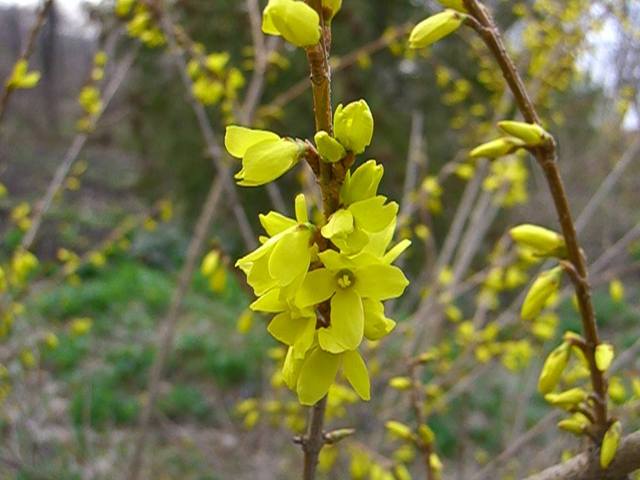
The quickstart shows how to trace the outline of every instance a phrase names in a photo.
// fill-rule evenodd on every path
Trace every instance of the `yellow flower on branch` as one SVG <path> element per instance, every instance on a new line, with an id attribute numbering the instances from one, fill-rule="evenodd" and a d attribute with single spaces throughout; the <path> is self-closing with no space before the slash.
<path id="1" fill-rule="evenodd" d="M 299 47 L 308 47 L 317 44 L 320 40 L 320 19 L 317 12 L 303 1 L 293 0 L 270 0 L 263 13 L 263 21 L 262 28 L 263 32 L 270 35 L 281 36 L 290 43 Z"/>

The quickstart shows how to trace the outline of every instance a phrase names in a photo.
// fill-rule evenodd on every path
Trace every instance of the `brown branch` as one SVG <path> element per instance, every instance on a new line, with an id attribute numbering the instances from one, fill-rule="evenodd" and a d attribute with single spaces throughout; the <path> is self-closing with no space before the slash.
<path id="1" fill-rule="evenodd" d="M 46 192 L 36 206 L 33 218 L 31 220 L 31 225 L 21 242 L 21 247 L 26 250 L 31 247 L 39 230 L 44 217 L 51 206 L 56 194 L 59 190 L 73 165 L 77 159 L 89 138 L 89 134 L 85 133 L 78 133 L 73 140 L 47 188 Z M 132 65 L 137 54 L 137 48 L 127 54 L 120 64 L 110 82 L 106 85 L 102 100 L 102 106 L 99 112 L 94 116 L 94 123 L 100 119 L 104 112 L 111 102 L 119 88 L 123 83 Z"/>
<path id="2" fill-rule="evenodd" d="M 583 330 L 588 343 L 587 359 L 590 367 L 592 388 L 599 401 L 595 405 L 596 424 L 598 437 L 602 437 L 607 429 L 609 421 L 607 409 L 607 382 L 603 373 L 595 365 L 595 348 L 600 342 L 593 305 L 591 299 L 590 286 L 586 262 L 579 244 L 567 196 L 556 161 L 556 142 L 552 139 L 542 146 L 530 149 L 544 173 L 549 187 L 568 250 L 568 259 L 573 265 L 581 281 L 577 283 L 575 288 L 582 320 Z M 465 5 L 474 19 L 470 24 L 479 34 L 494 56 L 513 95 L 519 110 L 527 122 L 541 124 L 540 118 L 532 102 L 521 77 L 506 49 L 500 33 L 487 9 L 476 0 L 464 0 Z"/>
<path id="3" fill-rule="evenodd" d="M 561 464 L 549 468 L 535 475 L 529 477 L 525 480 L 625 480 L 628 474 L 640 468 L 640 430 L 623 439 L 613 462 L 606 470 L 602 470 L 599 466 L 595 449 L 592 447 L 589 452 L 584 452 Z"/>
<path id="4" fill-rule="evenodd" d="M 45 22 L 49 11 L 53 5 L 53 0 L 45 0 L 37 15 L 36 20 L 29 33 L 27 43 L 23 51 L 17 61 L 25 60 L 28 61 L 34 51 L 37 37 Z M 0 98 L 0 123 L 2 122 L 10 98 L 15 89 L 10 87 L 5 83 L 4 89 Z"/>

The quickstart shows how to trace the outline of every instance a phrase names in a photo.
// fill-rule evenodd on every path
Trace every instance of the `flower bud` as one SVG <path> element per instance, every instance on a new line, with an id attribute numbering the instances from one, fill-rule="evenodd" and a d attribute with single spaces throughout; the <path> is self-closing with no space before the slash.
<path id="1" fill-rule="evenodd" d="M 523 141 L 514 137 L 504 137 L 485 143 L 477 147 L 470 152 L 470 156 L 473 158 L 479 158 L 483 157 L 490 158 L 497 158 L 514 152 L 525 145 Z"/>
<path id="2" fill-rule="evenodd" d="M 557 423 L 558 428 L 576 435 L 582 435 L 587 427 L 589 426 L 589 419 L 583 414 L 578 412 L 566 419 L 564 419 Z"/>
<path id="3" fill-rule="evenodd" d="M 522 122 L 512 121 L 500 121 L 497 126 L 507 134 L 520 139 L 529 146 L 537 146 L 552 138 L 550 134 L 543 129 L 540 125 Z"/>
<path id="4" fill-rule="evenodd" d="M 389 380 L 389 385 L 396 390 L 406 390 L 410 389 L 413 383 L 409 377 L 395 377 Z"/>
<path id="5" fill-rule="evenodd" d="M 610 344 L 605 343 L 597 345 L 595 352 L 595 359 L 596 365 L 599 370 L 603 372 L 607 370 L 610 366 L 613 360 L 614 356 L 614 347 Z"/>
<path id="6" fill-rule="evenodd" d="M 318 43 L 320 39 L 320 20 L 317 12 L 303 1 L 291 0 L 270 0 L 263 13 L 263 22 L 262 29 L 264 33 L 283 37 L 289 42 L 299 47 L 305 47 L 312 46 Z"/>
<path id="7" fill-rule="evenodd" d="M 542 310 L 549 299 L 553 295 L 558 291 L 560 285 L 562 274 L 562 267 L 557 267 L 553 269 L 542 273 L 535 280 L 527 293 L 521 309 L 521 318 L 526 321 L 535 319 Z"/>
<path id="8" fill-rule="evenodd" d="M 439 2 L 443 7 L 452 9 L 456 10 L 460 12 L 467 12 L 467 10 L 464 4 L 464 0 L 438 0 Z"/>
<path id="9" fill-rule="evenodd" d="M 425 424 L 421 424 L 418 429 L 418 434 L 420 438 L 425 445 L 432 445 L 435 440 L 435 434 L 429 426 Z"/>
<path id="10" fill-rule="evenodd" d="M 558 383 L 568 363 L 570 354 L 570 345 L 565 342 L 551 352 L 545 361 L 538 382 L 538 389 L 540 393 L 544 395 L 552 391 Z"/>
<path id="11" fill-rule="evenodd" d="M 324 435 L 325 441 L 329 444 L 335 444 L 344 439 L 355 434 L 355 429 L 351 428 L 341 428 L 343 429 L 338 429 L 328 432 Z"/>
<path id="12" fill-rule="evenodd" d="M 322 0 L 322 5 L 323 9 L 330 11 L 330 15 L 327 19 L 326 14 L 325 17 L 327 20 L 331 20 L 340 10 L 342 5 L 342 0 Z"/>
<path id="13" fill-rule="evenodd" d="M 603 469 L 606 469 L 614 459 L 618 449 L 620 442 L 622 431 L 621 423 L 617 421 L 611 425 L 605 434 L 602 443 L 600 457 L 600 464 Z"/>
<path id="14" fill-rule="evenodd" d="M 448 9 L 422 21 L 415 26 L 410 35 L 409 42 L 409 47 L 414 49 L 427 47 L 458 29 L 462 24 L 466 17 L 455 10 Z"/>
<path id="15" fill-rule="evenodd" d="M 306 147 L 303 143 L 289 139 L 281 138 L 276 133 L 260 130 L 254 130 L 233 125 L 226 128 L 225 146 L 229 154 L 237 158 L 242 158 L 242 170 L 235 175 L 239 185 L 246 186 L 257 186 L 265 184 L 276 179 L 285 173 L 295 165 L 305 151 Z"/>
<path id="16" fill-rule="evenodd" d="M 375 196 L 384 172 L 384 167 L 373 160 L 369 160 L 356 169 L 354 172 L 348 171 L 341 189 L 340 196 L 343 204 L 347 206 L 358 201 L 364 200 Z"/>
<path id="17" fill-rule="evenodd" d="M 587 399 L 587 392 L 580 388 L 572 388 L 572 389 L 559 393 L 547 393 L 544 397 L 547 402 L 555 406 L 568 409 L 572 408 L 576 406 Z"/>
<path id="18" fill-rule="evenodd" d="M 521 246 L 533 250 L 536 255 L 543 256 L 555 256 L 562 257 L 566 255 L 566 248 L 565 241 L 563 236 L 551 230 L 536 225 L 524 224 L 513 228 L 509 232 L 514 242 Z"/>
<path id="19" fill-rule="evenodd" d="M 339 161 L 346 156 L 346 151 L 342 144 L 332 137 L 325 131 L 320 131 L 315 134 L 314 138 L 319 154 L 323 160 L 330 163 L 334 163 Z"/>
<path id="20" fill-rule="evenodd" d="M 620 303 L 624 298 L 624 285 L 619 279 L 615 279 L 610 282 L 609 288 L 609 292 L 612 299 L 615 303 Z"/>
<path id="21" fill-rule="evenodd" d="M 373 134 L 374 124 L 374 120 L 369 107 L 365 100 L 360 100 L 351 103 L 346 106 L 340 105 L 337 108 L 334 117 L 334 134 L 336 139 L 343 145 L 345 149 L 356 154 L 362 153 L 371 142 Z"/>
<path id="22" fill-rule="evenodd" d="M 414 436 L 412 430 L 406 425 L 400 422 L 394 421 L 387 421 L 385 424 L 386 429 L 393 435 L 401 439 L 408 440 L 414 440 Z"/>

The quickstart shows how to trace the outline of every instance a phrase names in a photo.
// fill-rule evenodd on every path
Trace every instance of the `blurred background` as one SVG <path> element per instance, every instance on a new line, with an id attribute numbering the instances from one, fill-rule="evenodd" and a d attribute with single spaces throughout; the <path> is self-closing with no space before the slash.
<path id="1" fill-rule="evenodd" d="M 163 25 L 135 10 L 114 12 L 114 2 L 55 0 L 45 12 L 29 60 L 29 68 L 42 74 L 36 88 L 16 89 L 8 99 L 0 128 L 0 261 L 10 281 L 1 303 L 0 376 L 0 479 L 124 479 L 160 330 L 191 251 L 198 260 L 177 316 L 177 329 L 147 441 L 146 476 L 159 479 L 298 479 L 300 453 L 290 437 L 304 426 L 304 413 L 277 380 L 282 352 L 264 329 L 265 319 L 246 312 L 251 297 L 232 267 L 260 232 L 257 214 L 276 209 L 291 214 L 296 192 L 318 196 L 304 164 L 278 181 L 276 188 L 237 189 L 237 195 L 223 193 L 206 223 L 201 209 L 225 175 L 220 168 L 239 170 L 239 164 L 219 153 L 226 124 L 248 124 L 298 138 L 313 138 L 314 126 L 305 53 L 274 39 L 256 40 L 251 15 L 267 2 L 185 0 L 167 1 L 165 21 L 178 26 L 176 46 L 163 37 Z M 421 471 L 384 432 L 384 420 L 409 418 L 408 403 L 385 384 L 402 370 L 404 341 L 421 351 L 447 344 L 446 360 L 424 374 L 425 385 L 442 376 L 433 404 L 453 390 L 455 395 L 432 411 L 445 478 L 467 479 L 489 465 L 485 478 L 515 478 L 561 460 L 561 452 L 579 451 L 579 441 L 557 438 L 553 425 L 538 427 L 550 410 L 534 391 L 541 360 L 565 330 L 580 328 L 570 299 L 559 300 L 546 331 L 510 324 L 489 360 L 472 355 L 454 363 L 479 333 L 509 309 L 527 282 L 503 280 L 486 301 L 489 266 L 505 249 L 505 232 L 516 223 L 537 223 L 555 228 L 555 217 L 541 172 L 526 155 L 489 165 L 468 160 L 469 149 L 496 136 L 495 121 L 517 114 L 496 66 L 472 31 L 462 31 L 422 53 L 407 50 L 406 39 L 410 26 L 441 8 L 436 2 L 417 0 L 346 0 L 333 23 L 333 97 L 335 104 L 366 98 L 376 119 L 374 142 L 365 155 L 385 165 L 382 193 L 402 205 L 398 236 L 414 241 L 402 262 L 414 285 L 392 308 L 400 335 L 370 349 L 369 364 L 377 379 L 371 405 L 355 404 L 345 392 L 329 424 L 358 428 L 357 440 L 325 455 L 322 478 L 394 478 L 355 475 L 353 464 L 358 455 L 385 470 L 395 462 L 406 463 L 419 479 Z M 560 164 L 575 215 L 588 209 L 580 233 L 586 256 L 599 263 L 594 299 L 604 333 L 621 351 L 635 347 L 619 378 L 629 430 L 639 426 L 637 341 L 640 330 L 639 289 L 640 96 L 640 4 L 632 0 L 488 0 L 549 131 L 559 140 Z M 4 83 L 27 48 L 43 2 L 2 0 L 0 4 L 0 78 Z M 464 289 L 417 323 L 425 302 L 452 280 Z M 511 442 L 538 425 L 526 459 L 516 454 L 491 464 Z M 212 83 L 225 83 L 221 94 L 189 67 L 203 56 L 219 62 Z M 457 216 L 469 217 L 450 257 L 440 255 Z M 196 224 L 204 228 L 200 248 L 193 250 Z M 38 262 L 15 257 L 22 245 Z"/>

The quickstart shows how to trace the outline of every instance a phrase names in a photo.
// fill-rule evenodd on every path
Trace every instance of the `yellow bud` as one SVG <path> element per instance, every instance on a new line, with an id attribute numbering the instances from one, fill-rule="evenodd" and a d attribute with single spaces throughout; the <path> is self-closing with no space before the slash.
<path id="1" fill-rule="evenodd" d="M 378 187 L 383 175 L 384 170 L 383 165 L 377 164 L 375 160 L 369 160 L 352 172 L 347 172 L 344 183 L 341 190 L 340 195 L 342 202 L 347 206 L 358 201 L 370 198 L 376 195 Z"/>
<path id="2" fill-rule="evenodd" d="M 551 352 L 545 361 L 538 382 L 538 389 L 543 395 L 552 391 L 558 383 L 569 360 L 570 352 L 570 345 L 565 342 Z"/>
<path id="3" fill-rule="evenodd" d="M 606 469 L 613 461 L 617 452 L 620 442 L 622 431 L 621 422 L 617 421 L 611 425 L 605 434 L 602 443 L 600 455 L 600 464 L 603 469 Z"/>
<path id="4" fill-rule="evenodd" d="M 460 12 L 467 12 L 465 5 L 463 0 L 438 0 L 439 2 L 443 7 L 452 9 L 456 10 Z"/>
<path id="5" fill-rule="evenodd" d="M 53 333 L 50 332 L 45 335 L 44 339 L 44 343 L 47 347 L 51 349 L 55 349 L 57 348 L 59 344 L 59 340 L 57 336 Z"/>
<path id="6" fill-rule="evenodd" d="M 395 377 L 389 380 L 389 385 L 393 388 L 399 390 L 406 390 L 410 389 L 413 383 L 409 377 Z"/>
<path id="7" fill-rule="evenodd" d="M 551 137 L 542 127 L 536 124 L 532 124 L 523 122 L 511 121 L 500 121 L 497 126 L 507 134 L 520 139 L 529 146 L 536 146 L 550 139 Z"/>
<path id="8" fill-rule="evenodd" d="M 342 144 L 332 137 L 325 131 L 318 131 L 314 138 L 319 154 L 323 160 L 330 163 L 334 163 L 339 161 L 346 156 L 346 151 Z"/>
<path id="9" fill-rule="evenodd" d="M 414 436 L 412 431 L 410 427 L 400 422 L 394 421 L 387 421 L 385 424 L 386 429 L 393 435 L 401 439 L 408 440 L 413 440 Z"/>
<path id="10" fill-rule="evenodd" d="M 489 158 L 496 158 L 510 154 L 514 152 L 525 145 L 523 141 L 514 137 L 503 137 L 480 145 L 472 150 L 469 155 L 473 158 L 480 158 L 484 157 Z"/>
<path id="11" fill-rule="evenodd" d="M 413 478 L 412 477 L 409 471 L 406 466 L 402 464 L 399 464 L 394 467 L 394 476 L 393 478 L 397 480 L 410 480 Z"/>
<path id="12" fill-rule="evenodd" d="M 547 302 L 553 294 L 557 292 L 559 288 L 562 276 L 562 267 L 557 267 L 553 269 L 542 273 L 536 278 L 528 291 L 523 303 L 521 311 L 521 318 L 526 321 L 535 319 L 542 310 Z"/>
<path id="13" fill-rule="evenodd" d="M 576 406 L 587 399 L 587 392 L 580 388 L 572 388 L 572 389 L 559 393 L 550 393 L 545 395 L 545 400 L 552 405 L 564 408 L 571 408 Z"/>
<path id="14" fill-rule="evenodd" d="M 596 365 L 599 370 L 603 372 L 607 370 L 611 364 L 613 360 L 614 356 L 614 347 L 609 344 L 604 343 L 597 345 L 595 352 L 595 359 Z"/>
<path id="15" fill-rule="evenodd" d="M 216 74 L 221 75 L 224 71 L 224 69 L 228 63 L 230 59 L 230 54 L 226 52 L 220 53 L 213 53 L 206 56 L 204 63 L 207 69 Z"/>
<path id="16" fill-rule="evenodd" d="M 87 334 L 91 329 L 93 321 L 89 318 L 79 318 L 72 321 L 70 328 L 72 334 L 76 336 L 82 336 Z"/>
<path id="17" fill-rule="evenodd" d="M 329 432 L 325 434 L 325 440 L 330 444 L 334 444 L 346 438 L 355 434 L 355 429 L 351 428 L 344 428 L 342 429 L 337 429 Z"/>
<path id="18" fill-rule="evenodd" d="M 436 453 L 431 453 L 429 460 L 431 468 L 435 471 L 438 472 L 442 471 L 443 467 L 443 465 L 439 457 Z"/>
<path id="19" fill-rule="evenodd" d="M 620 280 L 616 279 L 611 281 L 609 287 L 610 296 L 614 302 L 619 303 L 624 299 L 624 286 Z"/>
<path id="20" fill-rule="evenodd" d="M 270 0 L 263 14 L 263 22 L 262 29 L 264 33 L 271 35 L 282 36 L 289 42 L 299 47 L 305 47 L 312 46 L 318 43 L 321 35 L 320 30 L 320 20 L 317 12 L 303 1 L 289 0 Z"/>
<path id="21" fill-rule="evenodd" d="M 418 429 L 418 434 L 420 438 L 425 445 L 431 445 L 435 440 L 435 434 L 431 428 L 425 424 L 421 424 Z"/>
<path id="22" fill-rule="evenodd" d="M 589 419 L 583 414 L 578 412 L 566 419 L 561 420 L 556 426 L 561 429 L 577 435 L 580 435 L 584 433 L 585 428 L 589 426 Z"/>
<path id="23" fill-rule="evenodd" d="M 564 257 L 566 254 L 566 248 L 565 241 L 563 236 L 551 230 L 535 225 L 527 224 L 523 224 L 513 228 L 509 231 L 510 235 L 514 242 L 521 246 L 532 250 L 536 255 L 543 256 L 552 256 Z"/>
<path id="24" fill-rule="evenodd" d="M 329 20 L 333 18 L 339 11 L 341 8 L 342 4 L 342 0 L 322 0 L 322 5 L 323 9 L 330 11 L 330 15 L 327 19 Z"/>
<path id="25" fill-rule="evenodd" d="M 244 334 L 248 332 L 251 328 L 253 321 L 253 311 L 246 309 L 241 315 L 238 319 L 237 323 L 236 328 L 239 333 Z"/>
<path id="26" fill-rule="evenodd" d="M 372 139 L 374 127 L 374 120 L 370 108 L 364 99 L 350 103 L 345 106 L 341 104 L 338 106 L 334 115 L 334 133 L 335 137 L 344 147 L 347 150 L 357 154 L 364 152 L 365 148 L 370 145 Z"/>
<path id="27" fill-rule="evenodd" d="M 28 64 L 27 60 L 21 59 L 15 65 L 11 75 L 6 82 L 6 87 L 9 89 L 29 89 L 36 86 L 40 79 L 40 72 L 28 72 Z"/>
<path id="28" fill-rule="evenodd" d="M 612 401 L 617 404 L 623 404 L 626 400 L 627 393 L 625 386 L 620 377 L 612 377 L 609 382 L 608 394 Z"/>
<path id="29" fill-rule="evenodd" d="M 460 27 L 465 20 L 466 16 L 452 9 L 448 9 L 422 21 L 415 26 L 410 35 L 409 42 L 409 47 L 413 49 L 422 48 L 426 47 L 434 43 L 455 31 Z"/>
<path id="30" fill-rule="evenodd" d="M 217 269 L 220 263 L 220 254 L 217 250 L 213 250 L 206 255 L 203 260 L 201 266 L 201 272 L 203 276 L 208 277 L 212 275 Z"/>

